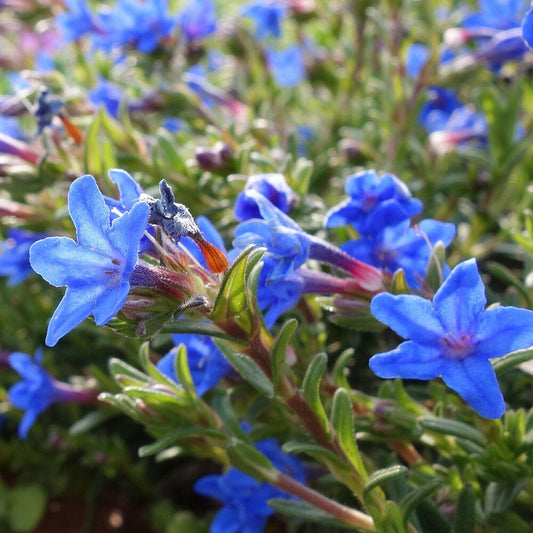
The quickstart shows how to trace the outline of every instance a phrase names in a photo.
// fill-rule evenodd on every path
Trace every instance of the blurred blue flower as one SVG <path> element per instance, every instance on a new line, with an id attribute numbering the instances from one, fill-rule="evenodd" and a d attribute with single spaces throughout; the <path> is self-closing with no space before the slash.
<path id="1" fill-rule="evenodd" d="M 46 233 L 36 233 L 29 231 L 16 228 L 8 230 L 5 241 L 0 242 L 0 276 L 4 276 L 8 277 L 7 284 L 11 286 L 16 285 L 22 282 L 34 273 L 29 261 L 29 248 L 33 243 L 46 237 Z"/>
<path id="2" fill-rule="evenodd" d="M 89 389 L 77 388 L 71 385 L 57 381 L 42 367 L 42 350 L 37 350 L 34 359 L 28 354 L 16 352 L 12 353 L 8 356 L 8 361 L 11 367 L 21 376 L 22 380 L 11 387 L 8 392 L 8 399 L 13 406 L 25 411 L 18 428 L 18 434 L 21 439 L 25 439 L 30 429 L 39 415 L 54 403 L 62 402 L 79 403 L 87 403 L 95 400 L 96 392 Z"/>
<path id="3" fill-rule="evenodd" d="M 455 228 L 454 224 L 428 219 L 420 221 L 415 227 L 410 227 L 409 221 L 405 221 L 393 226 L 385 226 L 382 231 L 371 236 L 364 236 L 359 239 L 347 242 L 340 247 L 342 249 L 357 259 L 375 266 L 393 274 L 400 268 L 404 270 L 407 282 L 411 287 L 416 288 L 420 287 L 420 280 L 424 278 L 433 247 L 440 241 L 446 246 L 450 244 L 455 234 Z M 448 274 L 446 269 L 444 275 Z"/>
<path id="4" fill-rule="evenodd" d="M 96 86 L 88 91 L 88 99 L 93 105 L 97 107 L 101 105 L 105 106 L 106 110 L 112 117 L 117 118 L 120 106 L 124 93 L 122 89 L 115 84 L 101 78 Z"/>
<path id="5" fill-rule="evenodd" d="M 67 286 L 65 295 L 50 320 L 46 340 L 47 345 L 54 346 L 60 338 L 73 329 L 89 315 L 93 315 L 96 324 L 101 325 L 106 323 L 119 311 L 127 297 L 130 286 L 129 279 L 138 257 L 139 243 L 148 223 L 149 207 L 145 202 L 138 202 L 126 213 L 111 221 L 110 211 L 92 176 L 86 175 L 74 181 L 70 188 L 68 199 L 69 212 L 76 228 L 78 243 L 67 237 L 49 237 L 33 244 L 29 251 L 32 268 L 53 286 Z"/>
<path id="6" fill-rule="evenodd" d="M 488 139 L 488 125 L 484 115 L 476 111 L 470 106 L 462 104 L 457 98 L 454 91 L 433 87 L 428 92 L 428 100 L 421 109 L 418 120 L 430 135 L 429 140 L 431 147 L 438 153 L 444 153 L 459 146 L 474 143 L 485 145 Z"/>
<path id="7" fill-rule="evenodd" d="M 499 387 L 495 373 L 489 359 L 501 357 L 513 351 L 530 347 L 533 343 L 533 311 L 511 307 L 500 307 L 484 310 L 486 303 L 485 290 L 474 258 L 461 263 L 454 268 L 435 295 L 432 302 L 415 295 L 393 295 L 389 293 L 381 293 L 374 297 L 371 303 L 371 311 L 374 316 L 408 341 L 402 343 L 395 350 L 374 355 L 370 360 L 370 367 L 375 374 L 383 378 L 401 377 L 407 379 L 429 380 L 440 377 L 483 417 L 494 419 L 501 417 L 505 410 L 505 403 Z"/>
<path id="8" fill-rule="evenodd" d="M 418 214 L 422 211 L 422 203 L 417 199 L 412 198 L 410 193 L 405 184 L 392 174 L 384 174 L 379 177 L 375 170 L 364 170 L 348 177 L 345 187 L 346 194 L 350 197 L 339 205 L 334 207 L 325 215 L 325 227 L 335 227 L 347 224 L 351 224 L 362 235 L 373 235 L 380 232 L 384 226 L 391 226 Z"/>
<path id="9" fill-rule="evenodd" d="M 292 188 L 288 185 L 283 175 L 278 173 L 268 173 L 251 176 L 248 178 L 243 192 L 238 195 L 236 199 L 234 211 L 236 219 L 241 221 L 253 218 L 260 218 L 261 216 L 259 209 L 253 197 L 246 194 L 247 191 L 254 190 L 258 192 L 268 199 L 272 204 L 285 213 L 289 211 L 294 204 L 297 198 L 295 193 Z"/>
<path id="10" fill-rule="evenodd" d="M 112 9 L 99 11 L 100 29 L 100 34 L 95 41 L 95 45 L 110 49 L 115 45 L 131 46 L 143 53 L 151 53 L 159 46 L 162 40 L 169 37 L 177 25 L 177 16 L 169 16 L 167 0 L 148 0 L 144 1 L 132 0 L 118 0 Z"/>
<path id="11" fill-rule="evenodd" d="M 300 47 L 296 45 L 292 45 L 282 50 L 277 50 L 270 48 L 266 50 L 266 55 L 267 63 L 273 76 L 274 80 L 279 87 L 293 87 L 297 85 L 305 79 L 306 75 L 304 60 L 304 55 Z"/>
<path id="12" fill-rule="evenodd" d="M 173 117 L 166 117 L 161 124 L 162 127 L 168 131 L 172 133 L 176 133 L 183 129 L 183 121 L 180 119 Z"/>
<path id="13" fill-rule="evenodd" d="M 250 3 L 243 7 L 241 14 L 244 17 L 249 18 L 254 22 L 255 28 L 255 35 L 258 40 L 264 40 L 270 36 L 279 39 L 281 36 L 281 25 L 287 13 L 287 6 L 280 2 L 265 0 L 259 0 L 254 2 Z"/>
<path id="14" fill-rule="evenodd" d="M 210 337 L 201 335 L 191 334 L 173 334 L 172 339 L 176 347 L 184 343 L 187 350 L 187 358 L 193 381 L 195 385 L 198 396 L 202 396 L 216 385 L 219 381 L 232 372 L 232 367 L 223 355 Z M 177 349 L 173 347 L 157 364 L 158 369 L 172 379 L 178 381 L 174 366 Z"/>
<path id="15" fill-rule="evenodd" d="M 506 30 L 520 25 L 524 14 L 528 8 L 530 2 L 527 0 L 479 0 L 479 11 L 471 14 L 464 18 L 461 25 L 466 28 L 491 28 L 497 30 Z"/>
<path id="16" fill-rule="evenodd" d="M 269 516 L 274 515 L 274 510 L 268 506 L 267 501 L 273 498 L 291 498 L 292 496 L 267 483 L 262 483 L 242 473 L 234 468 L 230 468 L 227 472 L 221 475 L 212 475 L 202 478 L 196 482 L 194 488 L 197 493 L 217 499 L 223 503 L 223 507 L 216 515 L 211 525 L 210 531 L 214 533 L 261 533 L 264 529 Z M 305 473 L 302 465 L 296 458 L 286 454 L 282 450 L 274 438 L 255 443 L 256 448 L 264 454 L 279 471 L 305 484 Z"/>
<path id="17" fill-rule="evenodd" d="M 101 32 L 99 18 L 94 14 L 86 0 L 64 0 L 64 4 L 68 11 L 64 13 L 58 14 L 55 18 L 55 23 L 63 37 L 68 41 L 75 41 L 87 34 Z"/>
<path id="18" fill-rule="evenodd" d="M 217 28 L 216 9 L 214 2 L 211 0 L 193 0 L 178 14 L 178 24 L 186 40 L 190 42 L 201 39 L 215 32 Z"/>

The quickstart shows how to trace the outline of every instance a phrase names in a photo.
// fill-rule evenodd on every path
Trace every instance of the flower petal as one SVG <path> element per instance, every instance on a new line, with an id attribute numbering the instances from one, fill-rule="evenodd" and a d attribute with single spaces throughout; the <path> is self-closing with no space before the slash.
<path id="1" fill-rule="evenodd" d="M 48 237 L 33 244 L 30 250 L 30 261 L 32 268 L 48 282 L 56 287 L 68 285 L 72 283 L 85 284 L 93 283 L 98 277 L 97 272 L 106 270 L 111 262 L 110 258 L 91 249 L 77 244 L 68 237 Z"/>
<path id="2" fill-rule="evenodd" d="M 110 226 L 110 212 L 98 187 L 94 178 L 90 175 L 84 175 L 73 182 L 69 190 L 68 199 L 69 212 L 76 228 L 77 234 L 77 240 L 80 245 L 91 247 L 104 253 L 109 251 L 109 245 L 106 233 Z"/>
<path id="3" fill-rule="evenodd" d="M 54 313 L 49 323 L 45 342 L 49 346 L 54 346 L 58 341 L 61 338 L 73 329 L 92 313 L 97 299 L 106 291 L 106 287 L 99 285 L 88 285 L 87 287 L 78 288 L 68 287 L 63 298 Z"/>
<path id="4" fill-rule="evenodd" d="M 441 374 L 442 360 L 440 357 L 440 352 L 436 349 L 422 346 L 411 341 L 406 341 L 401 344 L 394 350 L 387 352 L 377 354 L 370 358 L 369 365 L 372 371 L 378 376 L 384 378 L 393 378 L 398 377 L 408 379 L 430 380 L 435 378 Z"/>
<path id="5" fill-rule="evenodd" d="M 481 354 L 487 358 L 496 358 L 501 357 L 513 351 L 527 348 L 533 345 L 533 311 L 529 310 L 512 307 L 498 307 L 484 311 L 480 317 L 479 330 L 476 341 L 478 341 L 476 353 Z"/>
<path id="6" fill-rule="evenodd" d="M 110 178 L 118 187 L 120 195 L 120 202 L 126 209 L 130 209 L 137 201 L 143 192 L 141 188 L 129 173 L 121 169 L 110 169 L 108 173 Z"/>
<path id="7" fill-rule="evenodd" d="M 476 411 L 482 416 L 492 419 L 500 418 L 505 410 L 505 403 L 493 367 L 489 361 L 478 357 L 468 357 L 462 360 L 455 360 L 443 367 L 442 378 L 446 385 L 454 390 Z"/>
<path id="8" fill-rule="evenodd" d="M 37 418 L 42 411 L 38 411 L 33 409 L 26 411 L 21 420 L 18 427 L 18 435 L 21 440 L 26 440 L 29 431 L 35 422 Z"/>
<path id="9" fill-rule="evenodd" d="M 477 331 L 479 318 L 486 304 L 485 289 L 477 268 L 476 259 L 470 259 L 459 264 L 453 269 L 435 295 L 433 302 L 435 313 L 446 330 L 454 334 L 468 334 L 475 335 Z"/>
<path id="10" fill-rule="evenodd" d="M 436 345 L 437 339 L 446 336 L 441 324 L 435 317 L 431 302 L 423 298 L 412 295 L 393 295 L 389 293 L 380 293 L 373 298 L 371 304 L 371 311 L 374 316 L 404 338 L 412 339 L 418 343 L 426 345 Z"/>
<path id="11" fill-rule="evenodd" d="M 130 287 L 129 281 L 123 281 L 119 286 L 107 291 L 100 297 L 98 299 L 94 306 L 92 313 L 94 316 L 95 323 L 100 326 L 108 322 L 122 307 L 128 295 Z"/>

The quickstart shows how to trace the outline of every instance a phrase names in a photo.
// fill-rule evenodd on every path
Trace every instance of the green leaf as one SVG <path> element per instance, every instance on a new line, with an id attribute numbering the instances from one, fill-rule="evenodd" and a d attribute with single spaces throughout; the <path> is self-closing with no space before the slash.
<path id="1" fill-rule="evenodd" d="M 169 447 L 182 440 L 192 437 L 204 437 L 210 439 L 212 438 L 221 440 L 221 446 L 227 437 L 225 433 L 211 428 L 207 428 L 199 426 L 192 426 L 178 429 L 167 434 L 163 437 L 152 443 L 139 448 L 138 453 L 139 457 L 144 457 L 157 454 Z"/>
<path id="2" fill-rule="evenodd" d="M 339 387 L 334 394 L 332 407 L 331 422 L 337 436 L 337 439 L 343 451 L 355 470 L 364 482 L 368 478 L 366 470 L 361 457 L 359 451 L 355 438 L 355 431 L 353 421 L 353 414 L 351 401 L 347 391 Z"/>
<path id="3" fill-rule="evenodd" d="M 363 496 L 366 502 L 369 492 L 373 489 L 398 478 L 403 477 L 407 474 L 408 470 L 405 466 L 399 465 L 394 466 L 390 467 L 373 472 L 369 477 L 365 485 Z"/>
<path id="4" fill-rule="evenodd" d="M 218 340 L 214 340 L 215 343 L 232 365 L 246 381 L 262 394 L 270 398 L 274 398 L 274 391 L 273 386 L 270 380 L 255 362 L 249 357 L 234 351 L 223 341 Z"/>
<path id="5" fill-rule="evenodd" d="M 320 383 L 327 366 L 327 354 L 320 353 L 315 355 L 310 362 L 303 380 L 302 389 L 304 399 L 309 406 L 316 415 L 320 422 L 325 433 L 329 436 L 330 430 L 327 416 L 320 397 Z"/>
<path id="6" fill-rule="evenodd" d="M 305 502 L 279 498 L 268 499 L 268 505 L 278 512 L 292 518 L 308 522 L 320 524 L 329 528 L 344 528 L 354 531 L 353 525 L 346 524 L 335 517 L 324 511 L 315 507 L 309 503 Z"/>
<path id="7" fill-rule="evenodd" d="M 501 483 L 493 482 L 489 483 L 485 492 L 485 498 L 484 505 L 485 513 L 489 516 L 493 514 L 496 515 L 507 511 L 515 501 L 518 495 L 524 488 L 527 484 L 529 480 L 523 480 L 515 483 Z"/>
<path id="8" fill-rule="evenodd" d="M 69 429 L 69 433 L 72 435 L 77 435 L 91 431 L 107 421 L 111 418 L 115 416 L 115 413 L 109 411 L 99 410 L 89 413 L 80 419 L 75 422 Z"/>
<path id="9" fill-rule="evenodd" d="M 492 362 L 494 370 L 498 375 L 509 370 L 523 363 L 533 360 L 533 348 L 524 349 L 516 351 L 496 360 Z"/>
<path id="10" fill-rule="evenodd" d="M 435 504 L 430 500 L 427 499 L 420 502 L 416 510 L 416 514 L 421 527 L 421 531 L 429 531 L 432 533 L 450 533 L 450 529 L 449 519 L 443 515 Z"/>
<path id="11" fill-rule="evenodd" d="M 432 480 L 415 490 L 411 492 L 401 500 L 399 505 L 405 526 L 407 527 L 410 515 L 419 504 L 438 488 L 442 486 L 442 480 L 438 479 L 432 479 Z"/>
<path id="12" fill-rule="evenodd" d="M 255 249 L 253 245 L 249 245 L 237 258 L 230 267 L 223 280 L 212 311 L 210 317 L 215 324 L 224 324 L 230 321 L 236 323 L 249 337 L 255 331 L 256 317 L 260 315 L 255 296 L 249 289 L 250 275 L 254 267 L 261 260 L 264 249 Z"/>
<path id="13" fill-rule="evenodd" d="M 84 154 L 84 165 L 87 173 L 98 176 L 103 174 L 102 163 L 99 142 L 99 131 L 101 119 L 101 114 L 99 113 L 95 115 L 86 135 L 84 147 L 85 147 Z"/>
<path id="14" fill-rule="evenodd" d="M 197 396 L 196 389 L 192 377 L 188 363 L 188 356 L 186 346 L 182 343 L 177 349 L 176 355 L 174 359 L 174 368 L 177 376 L 180 383 L 191 396 Z"/>
<path id="15" fill-rule="evenodd" d="M 341 353 L 335 362 L 334 366 L 331 372 L 332 378 L 334 382 L 337 386 L 342 387 L 346 389 L 350 388 L 347 377 L 347 368 L 346 368 L 353 359 L 354 353 L 353 348 L 348 348 Z"/>
<path id="16" fill-rule="evenodd" d="M 289 341 L 297 327 L 298 323 L 296 319 L 290 319 L 284 323 L 274 343 L 272 350 L 272 369 L 274 393 L 275 395 L 279 382 L 279 377 L 282 370 L 282 366 L 285 361 L 287 349 Z"/>
<path id="17" fill-rule="evenodd" d="M 163 333 L 189 333 L 219 338 L 229 340 L 235 342 L 244 342 L 233 338 L 232 336 L 225 333 L 212 323 L 194 319 L 180 318 L 181 319 L 170 320 L 166 322 L 160 331 Z"/>
<path id="18" fill-rule="evenodd" d="M 471 426 L 465 423 L 448 419 L 429 416 L 423 416 L 417 419 L 419 423 L 424 429 L 447 435 L 451 435 L 462 439 L 469 440 L 481 446 L 486 446 L 486 439 L 482 432 Z"/>
<path id="19" fill-rule="evenodd" d="M 307 454 L 321 462 L 326 464 L 330 463 L 337 468 L 341 468 L 343 470 L 347 471 L 347 465 L 336 455 L 331 451 L 317 444 L 297 441 L 289 441 L 282 445 L 282 448 L 285 453 L 300 454 Z"/>
<path id="20" fill-rule="evenodd" d="M 125 377 L 131 378 L 131 384 L 149 383 L 149 379 L 147 375 L 125 362 L 119 359 L 115 358 L 110 358 L 108 365 L 110 373 L 117 379 L 117 376 L 123 376 L 123 381 Z"/>
<path id="21" fill-rule="evenodd" d="M 269 459 L 260 452 L 254 447 L 247 443 L 241 440 L 233 438 L 230 442 L 226 449 L 232 464 L 240 471 L 262 482 L 275 482 L 278 476 L 278 472 L 273 466 Z"/>
<path id="22" fill-rule="evenodd" d="M 231 405 L 229 392 L 215 391 L 212 402 L 212 408 L 218 415 L 222 421 L 226 429 L 232 436 L 237 437 L 241 440 L 248 442 L 249 438 L 242 428 L 240 422 L 235 413 Z"/>
<path id="23" fill-rule="evenodd" d="M 14 533 L 21 533 L 34 531 L 45 513 L 47 497 L 45 492 L 40 486 L 32 484 L 33 485 L 20 485 L 8 491 L 7 514 L 7 519 Z"/>
<path id="24" fill-rule="evenodd" d="M 456 509 L 452 529 L 452 533 L 475 533 L 475 506 L 476 500 L 474 488 L 469 484 L 465 484 L 461 490 L 457 499 Z"/>

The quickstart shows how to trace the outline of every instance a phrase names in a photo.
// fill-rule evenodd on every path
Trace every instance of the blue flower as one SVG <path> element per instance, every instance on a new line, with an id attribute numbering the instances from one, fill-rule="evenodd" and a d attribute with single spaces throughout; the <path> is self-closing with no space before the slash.
<path id="1" fill-rule="evenodd" d="M 55 17 L 55 23 L 63 37 L 68 41 L 75 41 L 87 34 L 99 31 L 99 23 L 98 19 L 92 11 L 86 0 L 64 0 L 64 5 L 68 8 L 67 12 L 60 14 Z"/>
<path id="2" fill-rule="evenodd" d="M 124 94 L 121 88 L 115 84 L 106 80 L 100 80 L 96 86 L 88 91 L 88 100 L 95 106 L 104 105 L 110 116 L 117 118 L 120 104 Z"/>
<path id="3" fill-rule="evenodd" d="M 9 365 L 21 376 L 22 380 L 11 387 L 8 392 L 9 401 L 15 407 L 25 411 L 18 428 L 18 434 L 21 439 L 25 439 L 38 416 L 54 403 L 62 402 L 75 403 L 92 403 L 96 398 L 97 392 L 91 389 L 78 388 L 69 384 L 55 380 L 42 366 L 42 350 L 37 350 L 34 359 L 28 354 L 16 352 L 12 353 L 8 356 Z"/>
<path id="4" fill-rule="evenodd" d="M 169 37 L 177 24 L 177 17 L 168 15 L 168 5 L 166 0 L 148 0 L 144 1 L 128 0 L 118 0 L 114 7 L 108 11 L 100 11 L 100 17 L 101 35 L 95 44 L 109 50 L 113 45 L 132 46 L 143 53 L 152 53 L 159 45 L 162 40 Z"/>
<path id="5" fill-rule="evenodd" d="M 216 14 L 216 10 L 215 5 L 212 0 L 192 0 L 178 16 L 178 24 L 186 40 L 190 42 L 201 39 L 215 32 L 217 27 Z"/>
<path id="6" fill-rule="evenodd" d="M 343 244 L 341 248 L 355 258 L 387 271 L 393 274 L 400 268 L 404 270 L 408 284 L 414 288 L 420 287 L 420 280 L 424 279 L 432 249 L 440 241 L 447 247 L 451 242 L 455 234 L 455 228 L 454 224 L 427 219 L 418 223 L 416 227 L 410 227 L 408 220 L 393 226 L 387 226 L 380 232 L 372 236 L 368 236 Z"/>
<path id="7" fill-rule="evenodd" d="M 224 504 L 222 508 L 216 515 L 211 525 L 210 531 L 217 533 L 262 533 L 269 517 L 274 514 L 274 510 L 268 506 L 267 501 L 273 498 L 290 498 L 291 496 L 267 483 L 262 483 L 242 473 L 235 468 L 231 468 L 224 474 L 207 476 L 197 481 L 194 487 L 197 493 L 217 499 Z M 305 482 L 305 473 L 301 464 L 296 458 L 283 453 L 275 439 L 269 439 L 255 443 L 256 448 L 269 458 L 274 466 L 283 473 L 303 483 Z"/>
<path id="8" fill-rule="evenodd" d="M 297 200 L 296 195 L 292 189 L 287 183 L 284 176 L 278 173 L 268 173 L 251 176 L 247 181 L 243 192 L 238 195 L 236 201 L 234 211 L 236 219 L 241 221 L 253 218 L 261 218 L 259 209 L 255 201 L 251 196 L 245 193 L 250 190 L 257 191 L 270 201 L 274 205 L 286 214 Z"/>
<path id="9" fill-rule="evenodd" d="M 29 260 L 29 250 L 31 245 L 35 242 L 45 237 L 46 233 L 36 233 L 15 228 L 11 229 L 7 232 L 7 240 L 0 242 L 0 276 L 8 276 L 8 285 L 13 286 L 22 282 L 34 273 Z"/>
<path id="10" fill-rule="evenodd" d="M 492 28 L 496 30 L 506 30 L 520 25 L 523 15 L 527 9 L 529 3 L 525 0 L 480 0 L 479 4 L 480 10 L 467 16 L 462 22 L 461 25 L 466 28 Z"/>
<path id="11" fill-rule="evenodd" d="M 421 109 L 418 120 L 430 135 L 429 140 L 431 146 L 438 153 L 444 153 L 456 147 L 475 142 L 482 145 L 486 144 L 488 136 L 488 126 L 484 115 L 475 111 L 472 107 L 462 104 L 457 98 L 454 91 L 434 87 L 428 91 L 428 100 Z"/>
<path id="12" fill-rule="evenodd" d="M 281 24 L 287 13 L 287 5 L 273 1 L 262 1 L 260 0 L 244 6 L 241 15 L 244 17 L 252 19 L 255 25 L 255 35 L 258 40 L 264 40 L 270 36 L 279 39 L 281 36 Z"/>
<path id="13" fill-rule="evenodd" d="M 274 80 L 279 87 L 293 87 L 297 85 L 305 79 L 306 75 L 303 52 L 300 47 L 296 45 L 292 45 L 282 50 L 267 49 L 266 52 L 267 63 L 272 73 Z"/>
<path id="14" fill-rule="evenodd" d="M 0 115 L 0 133 L 19 140 L 24 140 L 25 138 L 24 134 L 21 128 L 18 118 L 9 116 L 4 116 Z"/>
<path id="15" fill-rule="evenodd" d="M 483 417 L 495 419 L 501 417 L 505 410 L 505 403 L 499 387 L 495 373 L 489 359 L 501 357 L 512 351 L 533 346 L 533 311 L 511 307 L 500 307 L 484 310 L 486 303 L 484 287 L 474 258 L 458 264 L 452 271 L 434 296 L 433 302 L 414 295 L 394 295 L 387 293 L 378 294 L 371 302 L 371 312 L 377 319 L 386 324 L 402 337 L 408 340 L 392 351 L 375 355 L 370 360 L 370 367 L 374 373 L 383 378 L 401 377 L 407 379 L 429 380 L 440 377 Z"/>
<path id="16" fill-rule="evenodd" d="M 394 225 L 420 213 L 422 209 L 422 203 L 417 199 L 412 198 L 410 193 L 405 184 L 392 174 L 385 174 L 379 177 L 374 169 L 359 172 L 349 177 L 346 182 L 345 188 L 346 194 L 351 197 L 332 209 L 326 214 L 325 227 L 333 227 L 350 224 L 362 235 L 373 235 L 382 230 L 384 226 Z"/>
<path id="17" fill-rule="evenodd" d="M 187 350 L 187 358 L 193 381 L 198 395 L 202 396 L 211 389 L 222 379 L 232 371 L 232 367 L 217 347 L 211 338 L 207 336 L 192 334 L 176 334 L 171 336 L 173 341 L 176 346 L 184 344 Z M 158 369 L 172 379 L 178 381 L 174 366 L 174 363 L 177 351 L 173 347 L 157 364 Z"/>
<path id="18" fill-rule="evenodd" d="M 52 346 L 87 317 L 92 314 L 97 325 L 106 323 L 119 311 L 127 297 L 130 287 L 129 278 L 137 260 L 140 241 L 148 222 L 149 206 L 142 202 L 137 203 L 127 212 L 111 221 L 110 211 L 92 176 L 86 175 L 72 182 L 68 198 L 69 212 L 76 228 L 78 243 L 67 237 L 49 237 L 33 244 L 30 250 L 30 261 L 33 269 L 54 286 L 68 286 L 65 294 L 49 323 L 46 344 Z"/>

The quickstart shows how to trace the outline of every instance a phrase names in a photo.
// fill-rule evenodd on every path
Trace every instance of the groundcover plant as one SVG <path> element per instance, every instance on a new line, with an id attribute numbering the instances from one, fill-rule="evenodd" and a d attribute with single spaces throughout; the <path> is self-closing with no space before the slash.
<path id="1" fill-rule="evenodd" d="M 533 8 L 522 0 L 335 0 L 189 0 L 3 0 L 0 7 L 0 528 L 5 532 L 289 533 L 348 531 L 388 533 L 522 533 L 533 530 L 533 131 Z"/>

